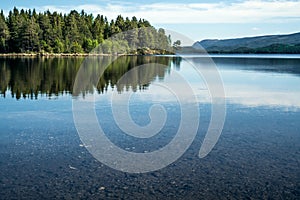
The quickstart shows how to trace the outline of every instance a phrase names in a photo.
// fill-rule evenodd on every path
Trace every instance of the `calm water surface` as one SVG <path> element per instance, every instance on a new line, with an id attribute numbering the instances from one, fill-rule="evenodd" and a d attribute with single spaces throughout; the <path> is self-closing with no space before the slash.
<path id="1" fill-rule="evenodd" d="M 217 144 L 207 157 L 201 159 L 197 156 L 208 126 L 211 115 L 210 96 L 204 81 L 196 75 L 185 59 L 175 57 L 120 57 L 105 70 L 98 84 L 77 93 L 73 92 L 73 84 L 78 70 L 84 58 L 0 58 L 0 199 L 80 199 L 84 198 L 99 199 L 270 199 L 299 199 L 300 195 L 300 83 L 300 58 L 296 56 L 290 57 L 281 56 L 261 57 L 227 57 L 217 56 L 213 58 L 223 79 L 226 96 L 227 108 L 226 120 L 222 134 Z M 187 79 L 197 96 L 201 116 L 197 135 L 191 146 L 180 159 L 163 169 L 143 174 L 124 173 L 110 168 L 97 161 L 85 148 L 80 140 L 73 121 L 72 108 L 72 99 L 95 94 L 95 108 L 100 124 L 112 142 L 128 151 L 138 152 L 153 151 L 166 145 L 174 136 L 180 123 L 180 107 L 173 93 L 155 85 L 171 79 L 175 71 Z M 160 103 L 168 112 L 165 125 L 159 134 L 148 139 L 139 139 L 130 137 L 122 132 L 114 121 L 110 104 L 110 96 L 113 91 L 118 91 L 119 95 L 123 95 L 131 91 L 135 91 L 130 100 L 129 106 L 132 119 L 139 125 L 147 125 L 150 120 L 148 115 L 149 109 L 153 103 Z M 141 71 L 135 71 L 137 66 L 149 63 L 160 63 L 165 67 L 150 67 Z M 119 84 L 118 80 L 132 68 L 131 82 Z M 199 65 L 203 63 L 203 58 L 190 56 L 189 61 Z M 96 63 L 109 62 L 111 57 L 94 59 Z M 92 66 L 86 73 L 93 73 Z M 148 77 L 143 80 L 145 73 Z"/>

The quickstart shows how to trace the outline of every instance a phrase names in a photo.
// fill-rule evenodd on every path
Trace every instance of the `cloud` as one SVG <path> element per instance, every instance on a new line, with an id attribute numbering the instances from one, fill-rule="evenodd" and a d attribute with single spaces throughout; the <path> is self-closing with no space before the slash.
<path id="1" fill-rule="evenodd" d="M 115 2 L 114 3 L 106 2 L 100 5 L 90 4 L 63 6 L 56 6 L 50 5 L 37 8 L 37 10 L 42 11 L 49 9 L 51 11 L 57 11 L 66 13 L 74 9 L 79 11 L 83 9 L 88 13 L 93 13 L 94 15 L 101 14 L 108 16 L 109 19 L 114 19 L 117 15 L 121 14 L 128 17 L 135 16 L 139 18 L 144 18 L 148 20 L 152 23 L 222 23 L 238 23 L 279 22 L 300 21 L 300 14 L 299 10 L 300 6 L 300 1 L 284 0 L 248 0 L 239 2 L 225 3 L 221 2 L 215 3 L 155 3 L 143 4 Z"/>

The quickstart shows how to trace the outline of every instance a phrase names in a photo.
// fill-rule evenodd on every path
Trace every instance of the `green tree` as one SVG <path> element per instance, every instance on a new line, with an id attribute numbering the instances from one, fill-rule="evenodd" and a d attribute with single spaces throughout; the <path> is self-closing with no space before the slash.
<path id="1" fill-rule="evenodd" d="M 175 48 L 177 48 L 181 45 L 181 41 L 180 40 L 176 40 L 173 44 L 174 49 Z"/>
<path id="2" fill-rule="evenodd" d="M 64 51 L 64 44 L 59 40 L 61 39 L 56 39 L 54 43 L 54 45 L 53 52 L 56 53 L 63 53 Z"/>
<path id="3" fill-rule="evenodd" d="M 140 27 L 142 28 L 139 28 L 138 37 L 139 45 L 138 43 L 139 48 L 149 47 L 150 41 L 149 42 L 148 31 L 150 30 L 144 27 Z"/>
<path id="4" fill-rule="evenodd" d="M 97 43 L 102 43 L 104 39 L 104 29 L 105 23 L 102 15 L 97 15 L 97 16 L 92 26 L 92 30 L 93 38 L 99 42 Z"/>
<path id="5" fill-rule="evenodd" d="M 73 42 L 70 49 L 70 53 L 83 53 L 84 52 L 81 45 L 79 43 L 75 42 Z"/>
<path id="6" fill-rule="evenodd" d="M 59 13 L 55 12 L 50 16 L 51 26 L 52 24 L 53 37 L 54 35 L 53 41 L 60 40 L 58 41 L 62 41 L 64 38 L 63 39 L 63 34 L 64 20 L 62 14 L 57 14 Z"/>
<path id="7" fill-rule="evenodd" d="M 98 42 L 97 40 L 93 40 L 89 38 L 85 38 L 83 45 L 83 48 L 86 53 L 88 53 L 92 51 L 97 45 L 98 47 Z"/>
<path id="8" fill-rule="evenodd" d="M 9 31 L 8 27 L 5 21 L 5 17 L 2 10 L 1 9 L 0 18 L 0 52 L 7 52 L 8 50 L 8 42 L 10 34 Z"/>
<path id="9" fill-rule="evenodd" d="M 88 15 L 82 10 L 79 18 L 77 18 L 77 25 L 79 32 L 80 38 L 82 41 L 81 45 L 83 43 L 83 39 L 86 38 L 92 38 L 91 27 L 92 29 L 93 21 L 93 17 L 92 15 Z"/>
<path id="10" fill-rule="evenodd" d="M 120 15 L 118 15 L 116 20 L 115 25 L 117 27 L 122 31 L 126 31 L 126 28 L 124 18 Z"/>
<path id="11" fill-rule="evenodd" d="M 105 16 L 99 15 L 94 19 L 93 15 L 85 13 L 83 10 L 79 13 L 75 10 L 70 11 L 70 13 L 64 15 L 60 13 L 47 11 L 43 13 L 36 13 L 35 9 L 31 10 L 27 10 L 14 8 L 9 14 L 6 20 L 2 11 L 0 15 L 0 52 L 53 52 L 57 53 L 68 52 L 78 53 L 83 52 L 89 52 L 105 40 L 113 36 L 116 42 L 108 41 L 104 44 L 102 50 L 106 53 L 119 52 L 126 52 L 129 47 L 136 48 L 154 48 L 158 47 L 167 49 L 171 44 L 163 29 L 156 30 L 147 20 L 141 19 L 138 20 L 133 16 L 130 20 L 127 16 L 125 20 L 120 14 L 116 19 L 109 22 Z M 125 31 L 125 34 L 118 34 Z"/>
<path id="12" fill-rule="evenodd" d="M 21 52 L 39 52 L 40 50 L 39 31 L 40 30 L 39 26 L 36 22 L 34 18 L 24 21 L 21 27 L 20 44 L 20 48 Z"/>
<path id="13" fill-rule="evenodd" d="M 77 22 L 79 18 L 79 14 L 77 11 L 73 10 L 74 11 L 71 11 L 69 15 L 65 17 L 65 27 L 64 31 L 65 39 L 65 45 L 66 49 L 64 49 L 68 52 L 71 52 L 71 49 L 74 44 L 79 45 L 83 44 L 82 43 L 81 38 L 78 27 Z"/>
<path id="14" fill-rule="evenodd" d="M 10 34 L 9 47 L 9 51 L 12 52 L 20 52 L 20 46 L 19 41 L 20 29 L 22 21 L 23 21 L 20 16 L 19 10 L 15 7 L 14 7 L 13 11 L 10 11 L 8 17 L 8 26 Z"/>
<path id="15" fill-rule="evenodd" d="M 108 39 L 109 40 L 104 40 L 101 46 L 102 46 L 102 51 L 104 54 L 108 54 L 112 53 L 112 41 Z"/>
<path id="16" fill-rule="evenodd" d="M 167 49 L 169 49 L 169 45 L 167 36 L 165 34 L 165 30 L 161 28 L 158 31 L 157 37 L 158 47 L 159 45 L 161 49 L 169 50 Z"/>

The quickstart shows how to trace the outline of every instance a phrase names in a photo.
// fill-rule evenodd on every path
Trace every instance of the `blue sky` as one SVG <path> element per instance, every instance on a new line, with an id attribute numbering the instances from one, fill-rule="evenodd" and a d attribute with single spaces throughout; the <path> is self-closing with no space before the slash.
<path id="1" fill-rule="evenodd" d="M 29 1 L 25 0 L 2 0 L 0 8 L 6 13 L 14 7 L 29 9 L 35 8 L 39 11 L 44 11 L 48 9 L 51 11 L 57 11 L 67 13 L 73 9 L 80 10 L 84 9 L 88 13 L 107 15 L 109 19 L 115 18 L 119 13 L 126 17 L 130 17 L 135 16 L 149 20 L 154 26 L 172 30 L 183 34 L 189 37 L 195 41 L 205 39 L 220 39 L 236 37 L 241 37 L 271 34 L 284 34 L 296 32 L 300 32 L 300 1 L 292 0 L 234 0 L 226 1 L 206 0 L 164 1 L 148 0 L 144 2 L 136 0 L 119 1 L 97 0 L 88 0 L 84 1 L 80 0 L 53 0 L 49 1 L 33 0 Z"/>

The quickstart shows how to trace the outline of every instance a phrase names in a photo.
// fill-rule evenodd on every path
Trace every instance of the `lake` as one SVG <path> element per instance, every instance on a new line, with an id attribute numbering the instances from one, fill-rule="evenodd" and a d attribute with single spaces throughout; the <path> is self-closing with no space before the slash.
<path id="1" fill-rule="evenodd" d="M 199 76 L 191 65 L 201 67 L 206 71 L 207 57 L 191 55 L 184 58 L 173 56 L 124 56 L 117 59 L 110 57 L 93 58 L 83 70 L 84 58 L 0 58 L 0 199 L 80 199 L 84 198 L 97 199 L 288 199 L 299 199 L 300 189 L 300 56 L 277 55 L 225 56 L 213 56 L 212 59 L 222 80 L 226 104 L 226 115 L 221 134 L 212 150 L 204 158 L 199 158 L 199 150 L 202 145 L 211 120 L 212 113 L 211 92 L 204 77 Z M 80 124 L 88 124 L 90 115 L 82 115 L 74 121 L 77 102 L 92 102 L 94 113 L 107 137 L 113 144 L 134 155 L 153 152 L 164 147 L 173 141 L 182 121 L 189 119 L 181 140 L 192 139 L 190 144 L 178 158 L 156 170 L 149 170 L 145 173 L 132 173 L 120 170 L 101 161 L 107 154 L 105 150 L 101 152 L 99 159 L 94 156 L 86 143 L 91 138 L 84 138 Z M 156 135 L 136 137 L 124 133 L 120 124 L 134 124 L 143 129 L 159 118 L 148 134 L 162 122 L 163 126 Z M 190 111 L 190 116 L 195 111 L 199 111 L 199 117 L 195 119 L 181 113 L 181 106 L 189 107 L 191 105 L 198 107 Z M 129 122 L 121 116 L 127 112 L 131 115 Z M 190 133 L 195 123 L 197 127 L 194 138 Z M 107 159 L 118 160 L 118 156 L 111 153 Z M 82 69 L 82 79 L 75 76 Z M 156 107 L 153 117 L 148 111 Z M 99 70 L 99 66 L 109 66 Z M 78 114 L 85 113 L 83 108 Z M 168 158 L 161 157 L 162 162 Z M 75 81 L 78 87 L 74 88 Z M 189 91 L 193 93 L 185 95 Z"/>

